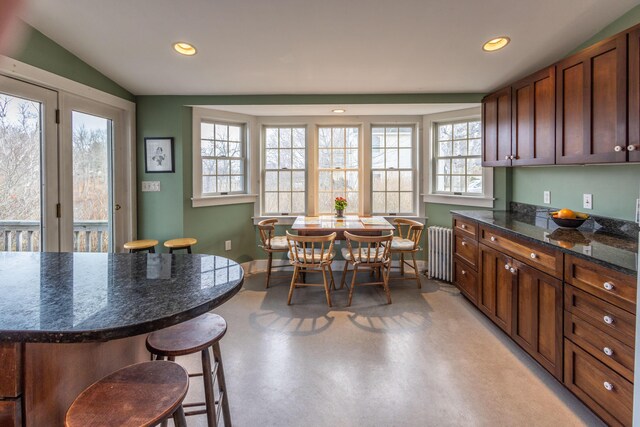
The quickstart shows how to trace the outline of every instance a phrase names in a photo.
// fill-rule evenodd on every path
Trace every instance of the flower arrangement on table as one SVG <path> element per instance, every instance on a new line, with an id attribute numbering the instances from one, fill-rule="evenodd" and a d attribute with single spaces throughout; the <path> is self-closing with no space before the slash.
<path id="1" fill-rule="evenodd" d="M 336 197 L 335 200 L 335 204 L 336 216 L 339 218 L 343 217 L 344 211 L 348 204 L 346 199 L 342 197 Z"/>

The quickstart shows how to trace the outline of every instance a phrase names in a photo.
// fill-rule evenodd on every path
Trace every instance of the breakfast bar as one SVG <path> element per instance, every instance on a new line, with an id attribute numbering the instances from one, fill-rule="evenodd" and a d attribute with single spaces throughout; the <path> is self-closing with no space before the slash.
<path id="1" fill-rule="evenodd" d="M 0 425 L 24 426 L 63 425 L 66 409 L 82 390 L 95 381 L 123 366 L 150 359 L 144 343 L 147 333 L 174 325 L 204 314 L 228 300 L 241 289 L 244 279 L 243 269 L 238 264 L 223 257 L 204 255 L 75 253 L 0 253 L 0 286 L 3 296 L 0 303 Z"/>

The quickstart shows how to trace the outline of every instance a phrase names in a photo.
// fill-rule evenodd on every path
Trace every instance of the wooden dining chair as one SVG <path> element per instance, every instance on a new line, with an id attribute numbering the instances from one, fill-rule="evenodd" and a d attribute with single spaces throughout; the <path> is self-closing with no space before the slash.
<path id="1" fill-rule="evenodd" d="M 275 225 L 277 224 L 278 220 L 274 218 L 260 221 L 258 224 L 258 228 L 262 244 L 260 246 L 268 255 L 268 261 L 266 279 L 266 288 L 269 288 L 270 282 L 272 275 L 272 269 L 288 268 L 290 265 L 273 266 L 273 253 L 285 253 L 289 251 L 287 240 L 286 236 L 275 236 Z M 285 277 L 284 274 L 277 277 Z M 286 275 L 287 279 L 290 276 Z"/>
<path id="2" fill-rule="evenodd" d="M 421 284 L 419 271 L 417 267 L 416 257 L 416 253 L 421 250 L 420 241 L 424 228 L 423 224 L 413 220 L 397 218 L 393 221 L 398 231 L 398 235 L 394 236 L 391 245 L 391 258 L 395 254 L 399 254 L 399 266 L 394 268 L 400 268 L 401 277 L 392 277 L 391 280 L 416 280 L 419 289 Z M 414 269 L 414 275 L 409 277 L 405 277 L 405 264 Z M 412 265 L 404 259 L 407 254 L 412 258 Z"/>
<path id="3" fill-rule="evenodd" d="M 341 280 L 341 288 L 344 287 L 349 264 L 353 266 L 353 274 L 349 291 L 348 303 L 347 306 L 351 306 L 353 293 L 356 285 L 356 277 L 359 270 L 369 270 L 377 273 L 378 281 L 358 283 L 359 286 L 364 285 L 368 285 L 383 286 L 387 299 L 387 303 L 391 305 L 391 299 L 390 290 L 388 285 L 389 269 L 391 264 L 390 251 L 393 234 L 378 236 L 360 236 L 345 231 L 344 235 L 347 243 L 346 247 L 342 248 L 342 254 L 345 259 L 345 264 Z"/>
<path id="4" fill-rule="evenodd" d="M 335 289 L 335 284 L 331 267 L 335 254 L 333 251 L 334 242 L 337 234 L 334 232 L 328 235 L 320 236 L 304 236 L 294 235 L 287 232 L 286 237 L 288 242 L 289 252 L 289 258 L 294 268 L 293 276 L 291 282 L 287 304 L 290 305 L 295 287 L 316 286 L 324 286 L 328 306 L 332 307 L 330 291 L 330 287 Z M 298 282 L 298 278 L 301 274 L 305 274 L 311 271 L 321 271 L 323 279 L 323 284 L 316 283 Z M 327 273 L 329 276 L 329 281 L 327 278 Z"/>

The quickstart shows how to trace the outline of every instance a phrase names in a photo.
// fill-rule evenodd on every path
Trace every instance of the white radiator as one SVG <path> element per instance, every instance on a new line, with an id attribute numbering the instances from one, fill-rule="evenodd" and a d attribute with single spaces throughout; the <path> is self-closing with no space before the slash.
<path id="1" fill-rule="evenodd" d="M 452 276 L 452 229 L 443 227 L 432 226 L 427 228 L 428 262 L 428 277 L 451 282 Z"/>

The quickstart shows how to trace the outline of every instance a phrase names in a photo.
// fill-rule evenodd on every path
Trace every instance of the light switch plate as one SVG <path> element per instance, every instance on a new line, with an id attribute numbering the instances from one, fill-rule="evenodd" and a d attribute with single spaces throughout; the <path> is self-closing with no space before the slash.
<path id="1" fill-rule="evenodd" d="M 583 194 L 583 208 L 586 209 L 593 209 L 592 198 L 592 194 Z"/>
<path id="2" fill-rule="evenodd" d="M 225 243 L 225 251 L 230 251 L 232 249 L 231 240 L 226 240 Z"/>
<path id="3" fill-rule="evenodd" d="M 142 181 L 142 192 L 159 192 L 160 190 L 160 181 Z"/>
<path id="4" fill-rule="evenodd" d="M 543 199 L 545 204 L 549 204 L 551 203 L 550 198 L 550 191 L 544 191 L 543 195 Z"/>

